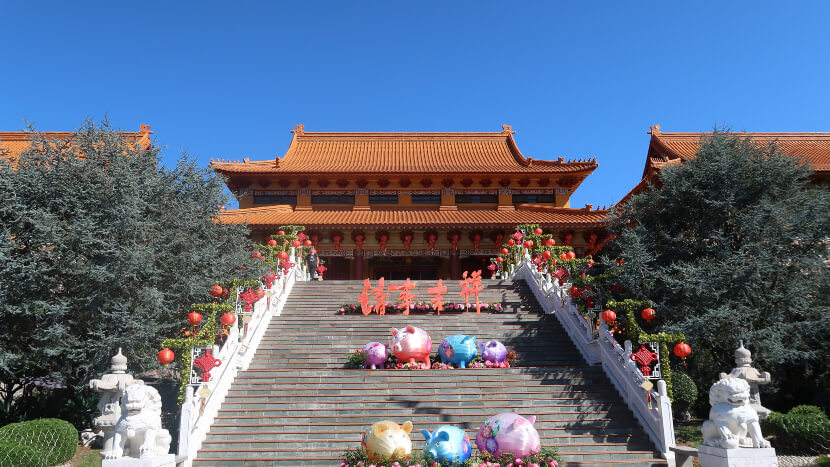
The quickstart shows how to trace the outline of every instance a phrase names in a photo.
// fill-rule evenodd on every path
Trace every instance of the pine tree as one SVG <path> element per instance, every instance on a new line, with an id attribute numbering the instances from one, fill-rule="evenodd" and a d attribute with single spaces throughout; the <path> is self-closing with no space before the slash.
<path id="1" fill-rule="evenodd" d="M 810 182 L 811 170 L 801 158 L 783 152 L 774 144 L 762 145 L 746 137 L 717 130 L 702 141 L 695 158 L 682 164 L 670 165 L 660 171 L 658 185 L 633 197 L 615 211 L 609 230 L 618 237 L 606 254 L 623 260 L 619 276 L 629 296 L 653 299 L 658 316 L 654 323 L 657 330 L 685 333 L 693 350 L 689 371 L 704 392 L 717 378 L 717 373 L 734 368 L 733 352 L 741 338 L 751 349 L 758 368 L 770 371 L 776 384 L 766 390 L 781 389 L 779 402 L 794 394 L 810 398 L 828 389 L 828 302 L 830 284 L 827 264 L 830 241 L 830 192 Z"/>
<path id="2" fill-rule="evenodd" d="M 130 359 L 131 368 L 152 368 L 162 338 L 178 336 L 190 303 L 207 301 L 207 290 L 215 279 L 257 275 L 257 269 L 237 270 L 237 266 L 250 262 L 246 227 L 218 224 L 214 217 L 226 200 L 222 181 L 184 155 L 172 169 L 161 166 L 158 149 L 146 150 L 125 139 L 105 123 L 99 126 L 87 122 L 69 141 L 51 141 L 34 133 L 31 148 L 14 160 L 0 157 L 0 229 L 0 424 L 36 416 L 60 416 L 80 425 L 87 424 L 94 399 L 85 388 L 89 380 L 108 367 L 108 360 L 120 346 Z"/>

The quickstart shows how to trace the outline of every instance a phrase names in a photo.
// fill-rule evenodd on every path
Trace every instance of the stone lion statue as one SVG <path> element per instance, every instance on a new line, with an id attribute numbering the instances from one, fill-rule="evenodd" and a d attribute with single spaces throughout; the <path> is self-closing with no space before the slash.
<path id="1" fill-rule="evenodd" d="M 709 418 L 702 426 L 703 444 L 724 449 L 733 449 L 741 447 L 756 448 L 770 448 L 770 443 L 762 438 L 758 415 L 749 403 L 750 393 L 750 386 L 745 380 L 731 377 L 727 377 L 713 384 L 710 390 L 710 403 L 711 407 Z"/>
<path id="2" fill-rule="evenodd" d="M 121 416 L 116 425 L 116 429 L 113 440 L 113 450 L 101 454 L 106 459 L 118 459 L 124 457 L 130 457 L 144 459 L 152 458 L 168 454 L 172 439 L 168 431 L 161 426 L 161 397 L 156 389 L 138 382 L 127 387 L 121 400 Z"/>

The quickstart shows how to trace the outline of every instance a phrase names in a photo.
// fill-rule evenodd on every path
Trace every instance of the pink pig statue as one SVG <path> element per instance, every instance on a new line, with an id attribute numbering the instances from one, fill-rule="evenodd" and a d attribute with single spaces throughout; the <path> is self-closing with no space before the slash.
<path id="1" fill-rule="evenodd" d="M 430 366 L 430 356 L 432 344 L 430 336 L 423 329 L 412 326 L 406 326 L 405 328 L 399 329 L 392 328 L 390 333 L 394 336 L 391 341 L 391 349 L 396 358 L 402 363 L 412 363 L 421 362 L 425 364 L 428 369 Z"/>

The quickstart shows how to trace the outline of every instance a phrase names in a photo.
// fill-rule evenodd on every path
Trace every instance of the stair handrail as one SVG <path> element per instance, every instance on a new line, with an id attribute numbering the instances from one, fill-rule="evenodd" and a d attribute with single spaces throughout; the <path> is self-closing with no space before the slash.
<path id="1" fill-rule="evenodd" d="M 184 402 L 181 408 L 179 430 L 178 456 L 181 460 L 178 465 L 190 467 L 208 432 L 238 372 L 248 368 L 270 322 L 273 316 L 279 316 L 296 280 L 306 280 L 304 274 L 297 274 L 300 268 L 294 267 L 285 274 L 280 274 L 263 298 L 253 304 L 253 311 L 250 315 L 244 316 L 243 333 L 237 325 L 231 326 L 228 337 L 223 346 L 214 351 L 214 356 L 222 362 L 214 372 L 209 382 L 202 384 L 198 394 L 192 385 L 187 388 Z"/>
<path id="2" fill-rule="evenodd" d="M 665 381 L 657 379 L 656 390 L 647 391 L 641 386 L 646 379 L 634 362 L 630 359 L 631 351 L 631 341 L 625 341 L 625 348 L 620 347 L 603 321 L 597 329 L 577 309 L 567 292 L 571 284 L 567 283 L 560 285 L 547 274 L 540 272 L 529 256 L 525 255 L 512 280 L 525 280 L 546 314 L 554 314 L 583 357 L 589 365 L 600 365 L 626 403 L 645 430 L 658 451 L 673 466 L 676 455 L 670 449 L 675 443 L 671 403 L 668 397 Z"/>

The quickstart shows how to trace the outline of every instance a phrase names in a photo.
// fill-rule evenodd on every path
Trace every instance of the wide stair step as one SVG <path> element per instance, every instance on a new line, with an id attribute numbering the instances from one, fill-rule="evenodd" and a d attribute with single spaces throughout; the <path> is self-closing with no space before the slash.
<path id="1" fill-rule="evenodd" d="M 505 313 L 448 313 L 436 314 L 338 315 L 340 305 L 355 303 L 363 288 L 363 281 L 297 282 L 281 314 L 270 322 L 249 369 L 238 374 L 195 460 L 196 465 L 239 466 L 338 466 L 343 450 L 358 448 L 365 429 L 378 420 L 391 419 L 400 423 L 411 419 L 415 427 L 412 436 L 414 449 L 422 448 L 421 429 L 433 430 L 444 423 L 464 429 L 472 439 L 483 420 L 501 411 L 537 416 L 535 426 L 545 446 L 558 446 L 565 465 L 665 465 L 649 439 L 600 367 L 587 366 L 555 317 L 545 314 L 524 282 L 484 281 L 485 289 L 479 296 L 481 303 L 502 303 Z M 443 338 L 454 333 L 475 335 L 479 343 L 497 339 L 519 355 L 515 365 L 509 369 L 422 370 L 418 371 L 345 369 L 346 355 L 370 341 L 390 342 L 390 329 L 410 325 L 423 328 L 432 336 L 434 354 Z M 417 301 L 428 301 L 426 289 L 435 285 L 435 281 L 419 281 L 413 292 Z M 462 302 L 452 281 L 443 282 L 451 291 L 444 297 L 446 302 Z M 394 304 L 398 295 L 391 291 L 388 300 Z"/>

